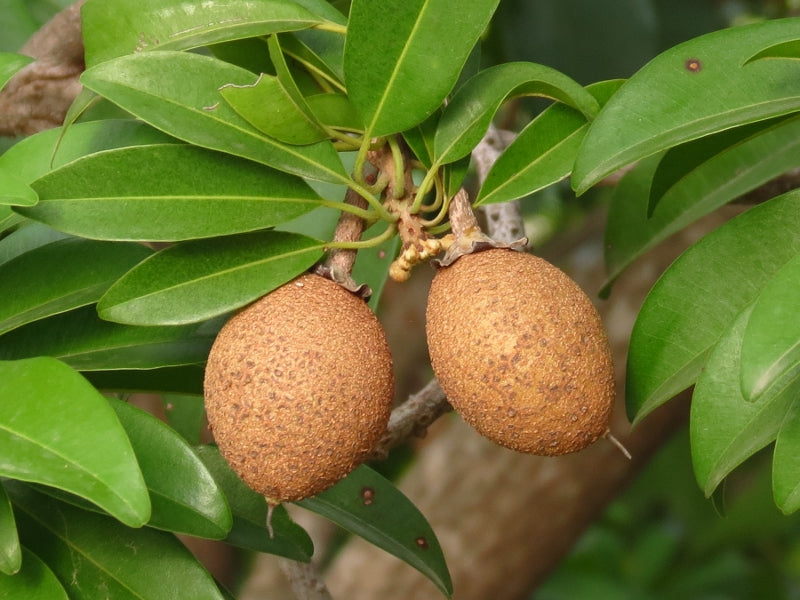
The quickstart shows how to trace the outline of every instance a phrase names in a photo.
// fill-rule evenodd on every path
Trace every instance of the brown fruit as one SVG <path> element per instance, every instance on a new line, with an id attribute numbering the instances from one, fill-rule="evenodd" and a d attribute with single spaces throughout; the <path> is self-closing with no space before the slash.
<path id="1" fill-rule="evenodd" d="M 607 337 L 599 315 L 587 296 L 567 275 L 543 259 L 514 250 L 489 249 L 464 256 L 438 271 L 431 286 L 427 309 L 427 337 L 433 369 L 450 403 L 478 432 L 497 443 L 517 451 L 552 456 L 581 450 L 606 432 L 614 396 L 614 372 Z"/>
<path id="2" fill-rule="evenodd" d="M 219 332 L 208 358 L 204 386 L 206 408 L 210 425 L 221 453 L 246 484 L 266 497 L 271 504 L 311 497 L 334 484 L 365 460 L 386 429 L 394 394 L 393 364 L 383 329 L 365 302 L 335 283 L 318 275 L 305 274 L 273 291 L 231 318 Z"/>

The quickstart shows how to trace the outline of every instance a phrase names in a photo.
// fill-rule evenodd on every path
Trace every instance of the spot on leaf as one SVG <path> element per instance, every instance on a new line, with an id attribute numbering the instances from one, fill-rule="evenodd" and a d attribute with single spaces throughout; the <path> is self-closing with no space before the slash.
<path id="1" fill-rule="evenodd" d="M 695 58 L 691 58 L 686 60 L 685 65 L 686 70 L 690 72 L 695 73 L 702 71 L 702 64 L 700 60 Z"/>

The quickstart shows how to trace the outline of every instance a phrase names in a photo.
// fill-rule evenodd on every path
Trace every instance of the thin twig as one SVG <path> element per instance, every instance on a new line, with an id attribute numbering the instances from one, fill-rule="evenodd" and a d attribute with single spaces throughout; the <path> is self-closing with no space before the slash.
<path id="1" fill-rule="evenodd" d="M 387 431 L 371 454 L 370 460 L 384 460 L 391 449 L 403 443 L 412 437 L 424 437 L 428 427 L 432 424 L 442 415 L 449 412 L 451 408 L 437 380 L 433 378 L 418 392 L 412 395 L 403 403 L 392 411 Z"/>

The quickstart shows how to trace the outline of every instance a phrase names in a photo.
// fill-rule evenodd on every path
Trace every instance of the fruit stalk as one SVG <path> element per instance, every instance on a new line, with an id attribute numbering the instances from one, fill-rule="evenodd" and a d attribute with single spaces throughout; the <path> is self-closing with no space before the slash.
<path id="1" fill-rule="evenodd" d="M 353 279 L 351 274 L 357 255 L 357 250 L 350 248 L 331 248 L 325 261 L 316 267 L 315 272 L 338 283 L 350 291 L 367 299 L 372 293 L 367 285 L 358 285 Z M 337 224 L 334 234 L 333 241 L 338 243 L 342 242 L 347 243 L 358 242 L 361 238 L 366 227 L 365 220 L 349 212 L 342 212 Z M 345 195 L 344 203 L 361 208 L 367 208 L 368 202 L 352 189 L 348 189 Z"/>

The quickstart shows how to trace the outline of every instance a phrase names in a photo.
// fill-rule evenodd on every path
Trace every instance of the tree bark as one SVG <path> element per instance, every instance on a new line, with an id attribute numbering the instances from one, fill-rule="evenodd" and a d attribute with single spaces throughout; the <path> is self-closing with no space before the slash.
<path id="1" fill-rule="evenodd" d="M 85 0 L 79 1 L 60 12 L 32 36 L 19 52 L 36 59 L 13 77 L 3 89 L 0 95 L 0 135 L 10 136 L 27 135 L 61 125 L 68 108 L 81 89 L 79 77 L 84 68 L 84 52 L 80 29 L 80 8 Z"/>

